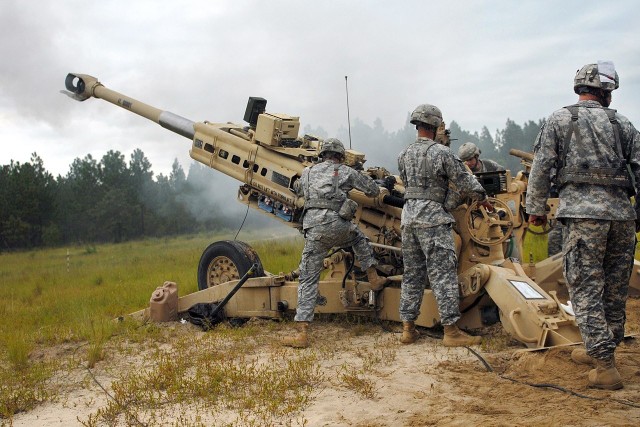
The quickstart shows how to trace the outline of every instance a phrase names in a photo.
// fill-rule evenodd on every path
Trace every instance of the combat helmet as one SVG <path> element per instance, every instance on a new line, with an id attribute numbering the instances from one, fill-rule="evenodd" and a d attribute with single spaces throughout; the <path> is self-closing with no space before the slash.
<path id="1" fill-rule="evenodd" d="M 466 161 L 470 160 L 476 156 L 479 156 L 481 153 L 480 149 L 474 143 L 470 142 L 466 142 L 459 148 L 458 152 L 458 156 L 462 161 Z"/>
<path id="2" fill-rule="evenodd" d="M 341 141 L 336 138 L 328 138 L 323 141 L 320 148 L 319 155 L 322 157 L 325 153 L 330 152 L 338 153 L 345 158 L 345 150 L 344 146 Z"/>
<path id="3" fill-rule="evenodd" d="M 590 87 L 607 91 L 613 91 L 619 87 L 619 77 L 615 69 L 613 62 L 609 61 L 598 61 L 598 63 L 584 65 L 576 74 L 574 80 L 574 92 L 578 94 L 581 92 L 579 88 L 584 87 Z"/>
<path id="4" fill-rule="evenodd" d="M 438 128 L 443 121 L 442 114 L 439 108 L 433 105 L 429 104 L 421 104 L 411 113 L 410 123 L 416 125 L 420 123 L 426 124 L 435 128 Z"/>

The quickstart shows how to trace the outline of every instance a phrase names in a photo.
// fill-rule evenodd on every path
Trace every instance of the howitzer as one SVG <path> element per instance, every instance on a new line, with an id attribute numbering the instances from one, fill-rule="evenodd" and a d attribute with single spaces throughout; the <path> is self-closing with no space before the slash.
<path id="1" fill-rule="evenodd" d="M 552 277 L 543 285 L 534 281 L 517 258 L 527 225 L 523 209 L 527 175 L 521 171 L 514 177 L 507 171 L 487 174 L 478 177 L 490 196 L 495 208 L 491 213 L 475 203 L 462 204 L 451 210 L 456 222 L 453 231 L 457 254 L 462 318 L 458 325 L 469 328 L 477 328 L 500 321 L 507 332 L 531 349 L 580 342 L 581 338 L 573 316 L 561 307 Z M 299 117 L 266 112 L 266 99 L 250 97 L 244 118 L 248 125 L 226 123 L 196 122 L 156 108 L 107 88 L 94 77 L 70 73 L 65 80 L 71 98 L 82 101 L 92 97 L 99 98 L 153 121 L 170 130 L 191 140 L 190 157 L 239 181 L 238 201 L 292 227 L 300 227 L 304 200 L 297 196 L 296 188 L 303 169 L 316 161 L 321 139 L 310 135 L 299 136 Z M 373 291 L 348 251 L 337 248 L 325 258 L 326 273 L 319 285 L 322 304 L 316 307 L 316 313 L 360 313 L 384 320 L 399 321 L 400 285 L 403 271 L 400 226 L 404 189 L 399 179 L 380 167 L 364 168 L 365 154 L 347 149 L 346 163 L 380 182 L 393 183 L 373 199 L 354 189 L 348 196 L 359 204 L 354 221 L 369 239 L 377 259 L 379 273 L 388 277 L 392 282 L 381 291 Z M 258 265 L 256 277 L 249 279 L 225 307 L 226 316 L 281 318 L 297 307 L 297 284 L 294 275 L 275 275 L 264 271 L 257 254 L 248 244 L 237 241 L 212 242 L 205 250 L 198 265 L 198 292 L 180 297 L 177 310 L 184 312 L 195 303 L 221 301 L 234 288 L 241 276 L 254 264 Z M 439 316 L 433 292 L 427 287 L 416 325 L 432 327 L 439 323 Z"/>

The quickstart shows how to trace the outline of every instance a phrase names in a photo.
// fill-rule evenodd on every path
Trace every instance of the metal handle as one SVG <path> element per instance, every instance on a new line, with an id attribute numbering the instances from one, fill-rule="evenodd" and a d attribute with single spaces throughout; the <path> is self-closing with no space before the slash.
<path id="1" fill-rule="evenodd" d="M 535 337 L 528 337 L 522 333 L 515 319 L 515 315 L 521 312 L 520 308 L 516 308 L 509 313 L 509 319 L 513 328 L 515 334 L 521 342 L 530 343 L 537 343 L 538 339 Z"/>
<path id="2" fill-rule="evenodd" d="M 211 315 L 214 319 L 218 312 L 224 308 L 224 307 L 233 296 L 242 286 L 258 267 L 257 263 L 254 263 L 235 286 L 229 293 L 216 307 L 213 311 Z"/>

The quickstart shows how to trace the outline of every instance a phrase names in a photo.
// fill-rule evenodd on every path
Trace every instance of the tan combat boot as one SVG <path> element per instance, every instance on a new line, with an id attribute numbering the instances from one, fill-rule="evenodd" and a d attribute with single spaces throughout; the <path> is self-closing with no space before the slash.
<path id="1" fill-rule="evenodd" d="M 308 333 L 310 322 L 295 322 L 297 323 L 296 327 L 298 331 L 298 333 L 294 335 L 285 337 L 282 340 L 281 345 L 285 346 L 297 348 L 305 348 L 309 347 L 309 342 Z"/>
<path id="2" fill-rule="evenodd" d="M 482 338 L 477 336 L 472 336 L 464 332 L 457 327 L 454 323 L 453 325 L 444 325 L 444 334 L 443 345 L 447 347 L 454 347 L 476 345 L 481 343 Z"/>
<path id="3" fill-rule="evenodd" d="M 617 390 L 623 388 L 622 379 L 615 365 L 615 360 L 613 356 L 611 358 L 603 360 L 594 358 L 596 368 L 591 370 L 588 375 L 589 387 L 610 390 Z"/>
<path id="4" fill-rule="evenodd" d="M 575 363 L 595 366 L 596 360 L 587 354 L 586 349 L 582 348 L 575 348 L 571 354 L 571 358 Z"/>
<path id="5" fill-rule="evenodd" d="M 377 291 L 383 289 L 384 285 L 389 282 L 388 278 L 382 277 L 379 276 L 376 269 L 372 266 L 366 270 L 368 281 L 372 290 Z"/>
<path id="6" fill-rule="evenodd" d="M 403 332 L 401 337 L 400 342 L 404 344 L 412 344 L 417 340 L 419 336 L 419 332 L 415 328 L 415 322 L 411 321 L 403 321 Z"/>

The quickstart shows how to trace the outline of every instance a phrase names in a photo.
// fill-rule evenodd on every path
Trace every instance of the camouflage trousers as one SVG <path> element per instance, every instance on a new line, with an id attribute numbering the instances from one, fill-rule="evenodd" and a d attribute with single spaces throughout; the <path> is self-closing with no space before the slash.
<path id="1" fill-rule="evenodd" d="M 564 225 L 560 221 L 556 221 L 555 224 L 548 234 L 548 256 L 550 257 L 561 252 L 562 252 L 563 236 Z"/>
<path id="2" fill-rule="evenodd" d="M 330 249 L 334 247 L 352 247 L 355 255 L 360 264 L 361 268 L 366 269 L 377 264 L 366 236 L 351 221 L 339 220 L 331 223 L 313 227 L 305 230 L 305 243 L 299 268 L 300 272 L 298 290 L 298 303 L 295 317 L 295 321 L 313 321 L 314 310 L 318 296 L 318 284 L 323 265 L 323 261 Z"/>
<path id="3" fill-rule="evenodd" d="M 576 318 L 588 355 L 598 359 L 607 359 L 611 357 L 616 347 L 624 337 L 624 328 L 626 317 L 625 309 L 630 275 L 632 271 L 635 246 L 635 228 L 634 221 L 614 221 L 566 218 L 565 225 L 563 254 L 564 258 L 563 268 Z"/>
<path id="4" fill-rule="evenodd" d="M 440 316 L 440 320 L 443 325 L 452 325 L 461 317 L 459 306 L 459 289 L 457 277 L 457 261 L 455 253 L 455 247 L 450 223 L 429 228 L 403 227 L 402 234 L 402 249 L 404 268 L 401 290 L 400 309 L 400 320 L 405 321 L 415 321 L 419 315 L 425 288 L 429 284 L 435 297 Z"/>

